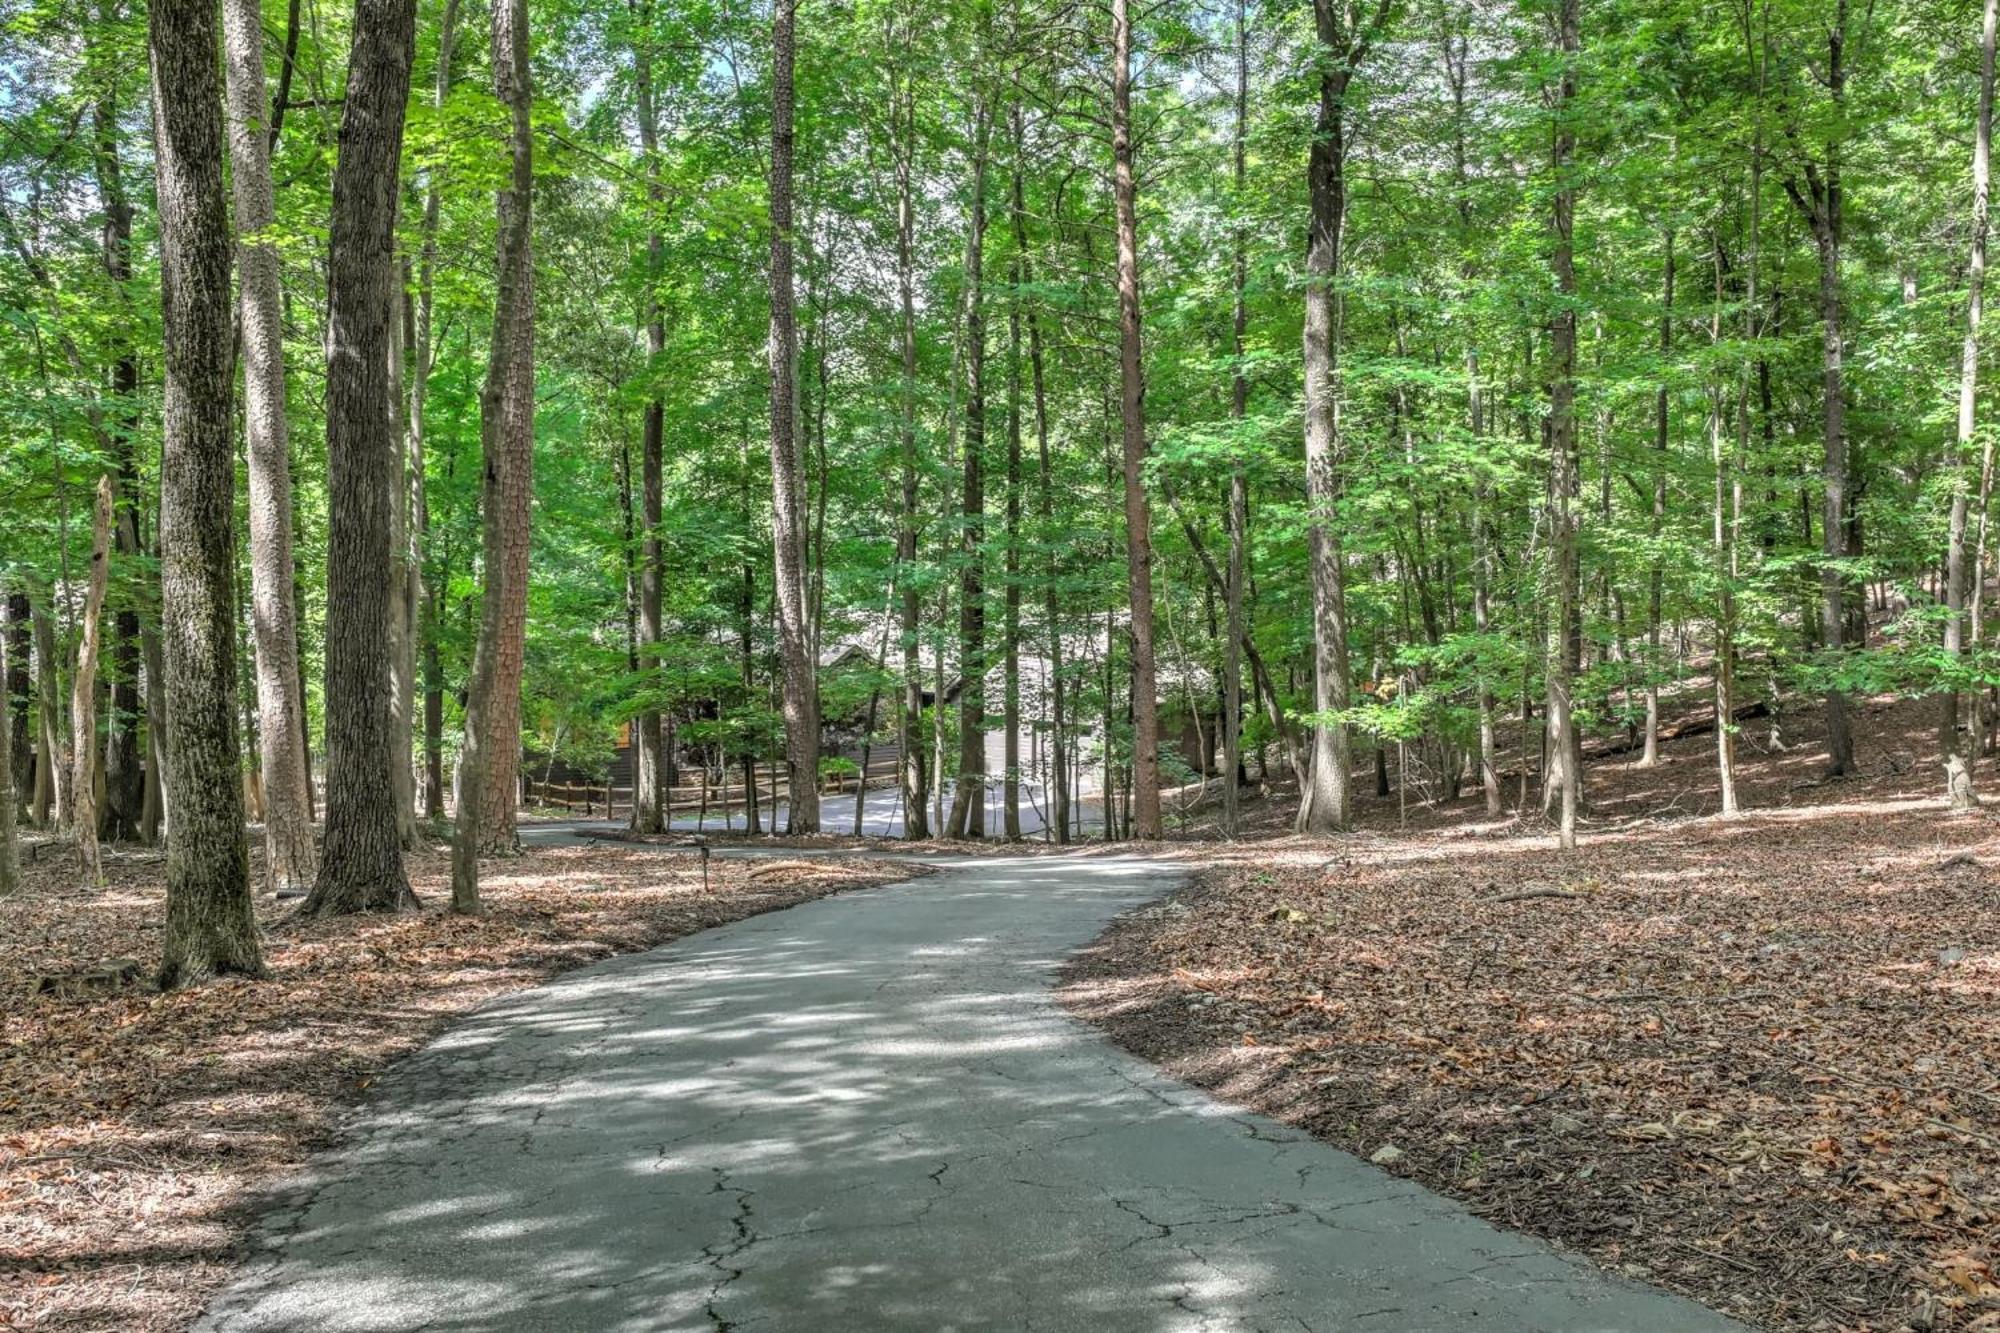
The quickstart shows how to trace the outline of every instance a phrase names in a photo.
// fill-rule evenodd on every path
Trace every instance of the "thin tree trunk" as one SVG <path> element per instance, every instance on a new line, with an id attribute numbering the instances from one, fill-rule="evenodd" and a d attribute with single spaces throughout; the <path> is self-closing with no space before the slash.
<path id="1" fill-rule="evenodd" d="M 1009 265 L 1008 423 L 1004 533 L 1003 670 L 1003 835 L 1009 841 L 1020 840 L 1020 621 L 1021 599 L 1020 554 L 1022 505 L 1021 488 L 1021 453 L 1023 394 L 1021 350 L 1022 332 L 1021 290 L 1024 279 L 1024 261 L 1019 237 L 1025 228 L 1020 217 L 1024 212 L 1021 118 L 1018 106 L 1011 113 L 1014 131 L 1011 200 L 1017 243 Z"/>
<path id="2" fill-rule="evenodd" d="M 477 859 L 482 852 L 517 850 L 513 822 L 520 755 L 520 690 L 524 654 L 534 418 L 534 297 L 532 247 L 533 154 L 527 0 L 501 0 L 492 9 L 491 54 L 496 99 L 510 110 L 510 176 L 496 196 L 496 268 L 498 278 L 491 345 L 481 404 L 483 558 L 486 587 L 465 716 L 456 829 L 453 846 L 452 911 L 465 915 L 480 912 Z"/>
<path id="3" fill-rule="evenodd" d="M 318 878 L 302 910 L 309 915 L 406 910 L 417 906 L 402 864 L 392 767 L 397 762 L 387 686 L 389 582 L 395 571 L 390 510 L 396 491 L 396 387 L 389 379 L 390 341 L 395 335 L 397 269 L 393 261 L 395 205 L 414 36 L 414 0 L 357 0 L 333 191 L 329 256 L 327 409 L 329 534 L 325 670 L 327 786 L 324 840 Z"/>
<path id="4" fill-rule="evenodd" d="M 1037 508 L 1043 541 L 1048 543 L 1044 606 L 1050 685 L 1050 804 L 1048 819 L 1056 843 L 1070 842 L 1072 793 L 1069 769 L 1070 749 L 1066 715 L 1068 704 L 1057 580 L 1060 561 L 1052 538 L 1054 529 L 1053 484 L 1043 346 L 1037 310 L 1031 302 L 1025 312 L 1028 340 L 1030 379 L 1035 413 L 1037 448 Z M 1026 284 L 1032 278 L 1032 262 L 1028 255 L 1025 202 L 1017 173 L 1013 217 L 1016 250 L 1020 257 L 1020 281 Z M 1022 153 L 1022 122 L 1018 107 L 1015 112 L 1016 155 Z"/>
<path id="5" fill-rule="evenodd" d="M 945 835 L 955 839 L 985 837 L 986 767 L 985 680 L 986 671 L 984 570 L 982 554 L 985 534 L 984 453 L 986 426 L 983 260 L 987 219 L 985 194 L 991 117 L 990 107 L 982 97 L 975 111 L 973 179 L 966 264 L 967 299 L 966 354 L 968 392 L 964 421 L 963 483 L 961 500 L 963 566 L 960 579 L 960 631 L 959 768 Z"/>
<path id="6" fill-rule="evenodd" d="M 76 665 L 71 682 L 70 718 L 72 729 L 71 753 L 72 823 L 81 868 L 87 884 L 98 887 L 103 883 L 98 831 L 97 756 L 95 740 L 95 698 L 101 639 L 102 608 L 106 593 L 110 552 L 111 530 L 116 491 L 113 473 L 101 473 L 96 487 L 90 560 Z M 238 781 L 232 773 L 230 784 L 233 788 Z"/>
<path id="7" fill-rule="evenodd" d="M 663 548 L 660 538 L 663 496 L 664 402 L 656 389 L 645 403 L 642 431 L 641 497 L 643 530 L 639 574 L 639 626 L 641 679 L 649 685 L 658 680 L 662 635 Z M 635 38 L 634 55 L 638 128 L 644 161 L 648 208 L 647 271 L 649 280 L 642 304 L 649 366 L 656 377 L 665 346 L 664 318 L 656 287 L 662 275 L 664 242 L 658 223 L 664 197 L 658 152 L 658 117 L 653 79 L 650 24 Z M 661 744 L 661 715 L 657 706 L 644 709 L 639 716 L 632 828 L 641 834 L 662 831 L 664 757 Z M 650 3 L 642 11 L 650 19 Z"/>
<path id="8" fill-rule="evenodd" d="M 1662 365 L 1655 403 L 1655 463 L 1652 482 L 1652 539 L 1656 546 L 1662 541 L 1667 501 L 1667 461 L 1670 445 L 1670 394 L 1665 380 L 1672 347 L 1675 269 L 1675 233 L 1670 226 L 1665 233 L 1665 253 L 1659 340 Z M 1649 572 L 1645 714 L 1641 767 L 1651 768 L 1659 763 L 1658 742 L 1659 720 L 1659 670 L 1664 586 L 1664 562 L 1656 548 Z"/>
<path id="9" fill-rule="evenodd" d="M 35 648 L 39 744 L 33 805 L 35 824 L 48 831 L 66 824 L 71 804 L 71 773 L 61 745 L 62 725 L 57 640 L 48 597 L 31 606 L 31 623 Z"/>
<path id="10" fill-rule="evenodd" d="M 796 836 L 819 832 L 817 789 L 819 742 L 818 698 L 805 596 L 804 499 L 797 427 L 797 337 L 794 280 L 793 191 L 793 88 L 795 0 L 776 0 L 774 8 L 770 207 L 770 434 L 775 592 L 780 634 L 781 692 L 786 734 L 788 832 Z"/>
<path id="11" fill-rule="evenodd" d="M 17 799 L 18 775 L 15 763 L 17 744 L 14 716 L 12 683 L 25 666 L 22 656 L 25 645 L 23 638 L 13 632 L 14 625 L 10 623 L 4 635 L 0 635 L 0 898 L 11 894 L 19 883 L 19 864 L 17 838 L 18 803 Z M 10 596 L 8 603 L 10 622 L 12 618 L 13 600 Z"/>
<path id="12" fill-rule="evenodd" d="M 1972 236 L 1968 276 L 1967 322 L 1962 351 L 1955 450 L 1953 456 L 1954 487 L 1950 515 L 1946 567 L 1946 601 L 1948 613 L 1944 634 L 1944 650 L 1955 669 L 1963 656 L 1965 633 L 1966 535 L 1969 499 L 1961 472 L 1976 431 L 1977 381 L 1988 234 L 1991 134 L 1995 75 L 1996 18 L 2000 2 L 1985 0 L 1981 34 L 1981 76 L 1973 161 Z M 1957 682 L 1949 681 L 1942 695 L 1941 742 L 1949 802 L 1954 810 L 1970 809 L 1977 801 L 1966 749 L 1959 743 Z M 1983 573 L 1975 562 L 1973 576 L 1983 581 Z"/>
<path id="13" fill-rule="evenodd" d="M 252 906 L 241 794 L 237 694 L 230 251 L 223 169 L 222 80 L 215 6 L 205 0 L 152 0 L 149 22 L 156 132 L 165 363 L 160 525 L 164 622 L 170 629 L 164 648 L 174 828 L 167 850 L 167 906 L 159 984 L 168 988 L 221 973 L 262 975 L 263 966 Z M 100 508 L 108 508 L 108 482 L 100 485 Z"/>
<path id="14" fill-rule="evenodd" d="M 919 634 L 921 593 L 914 575 L 918 546 L 917 521 L 919 481 L 916 429 L 917 350 L 915 304 L 914 211 L 915 99 L 912 75 L 898 68 L 895 95 L 897 214 L 897 275 L 900 310 L 899 334 L 901 363 L 899 449 L 901 472 L 901 500 L 897 532 L 897 566 L 904 571 L 900 612 L 900 634 L 902 687 L 898 726 L 904 829 L 907 838 L 918 840 L 929 838 L 928 783 L 922 733 L 923 688 Z"/>
<path id="15" fill-rule="evenodd" d="M 95 34 L 84 44 L 96 93 L 92 103 L 92 162 L 103 214 L 100 252 L 103 269 L 121 310 L 109 335 L 116 354 L 111 370 L 112 419 L 100 421 L 102 435 L 115 464 L 117 488 L 111 540 L 120 559 L 130 562 L 142 556 L 138 530 L 139 485 L 134 451 L 140 426 L 139 365 L 133 334 L 131 297 L 133 209 L 121 168 L 116 92 L 121 81 L 104 40 L 122 20 L 116 0 L 97 0 Z M 139 741 L 140 621 L 128 591 L 117 590 L 109 637 L 109 695 L 102 766 L 103 792 L 97 813 L 98 835 L 117 842 L 140 834 L 143 800 L 143 777 Z"/>
<path id="16" fill-rule="evenodd" d="M 24 591 L 10 591 L 6 597 L 4 638 L 7 666 L 0 702 L 5 710 L 0 722 L 10 732 L 11 780 L 20 814 L 25 817 L 30 813 L 36 768 L 33 743 L 33 682 L 30 667 L 32 635 L 30 598 Z"/>
<path id="17" fill-rule="evenodd" d="M 1226 514 L 1227 540 L 1223 674 L 1223 835 L 1232 838 L 1239 832 L 1242 711 L 1241 642 L 1245 633 L 1243 600 L 1246 556 L 1247 483 L 1240 443 L 1232 455 Z M 1248 382 L 1245 365 L 1247 320 L 1247 234 L 1240 222 L 1232 233 L 1232 353 L 1231 417 L 1241 431 L 1247 414 Z M 1237 72 L 1233 135 L 1233 181 L 1238 209 L 1244 207 L 1247 183 L 1247 123 L 1248 41 L 1246 0 L 1238 0 L 1236 18 Z"/>
<path id="18" fill-rule="evenodd" d="M 1133 159 L 1130 64 L 1132 44 L 1130 0 L 1112 0 L 1112 99 L 1113 193 L 1117 238 L 1121 397 L 1127 561 L 1132 649 L 1134 835 L 1144 841 L 1162 837 L 1159 779 L 1157 696 L 1154 643 L 1150 509 L 1143 478 L 1146 455 L 1137 218 L 1137 182 Z"/>
<path id="19" fill-rule="evenodd" d="M 1549 558 L 1555 615 L 1547 663 L 1549 768 L 1560 783 L 1560 846 L 1574 850 L 1582 775 L 1572 707 L 1572 688 L 1580 657 L 1578 538 L 1575 500 L 1578 484 L 1575 405 L 1577 319 L 1573 302 L 1578 288 L 1573 259 L 1574 186 L 1570 176 L 1576 134 L 1568 119 L 1576 91 L 1575 59 L 1579 48 L 1579 0 L 1558 0 L 1556 36 L 1562 64 L 1553 100 L 1555 119 L 1551 164 L 1556 186 L 1550 220 L 1553 271 L 1559 296 L 1564 303 L 1550 322 L 1550 405 Z"/>

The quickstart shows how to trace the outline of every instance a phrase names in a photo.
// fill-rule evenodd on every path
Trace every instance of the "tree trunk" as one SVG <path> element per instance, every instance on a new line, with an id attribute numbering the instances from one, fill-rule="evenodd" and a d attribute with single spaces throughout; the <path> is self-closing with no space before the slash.
<path id="1" fill-rule="evenodd" d="M 251 573 L 258 723 L 265 802 L 264 833 L 266 887 L 274 893 L 305 893 L 315 877 L 317 862 L 305 768 L 306 729 L 299 680 L 298 646 L 293 598 L 292 489 L 289 460 L 279 254 L 269 233 L 276 216 L 270 161 L 261 6 L 254 0 L 224 0 L 228 124 L 240 288 L 239 311 L 245 392 L 244 413 L 248 464 Z"/>
<path id="2" fill-rule="evenodd" d="M 1021 497 L 1021 452 L 1023 397 L 1021 350 L 1022 332 L 1021 290 L 1024 279 L 1022 247 L 1018 238 L 1024 230 L 1023 136 L 1019 105 L 1012 110 L 1013 148 L 1011 201 L 1017 244 L 1009 265 L 1008 423 L 1005 525 L 1003 628 L 1003 836 L 1009 841 L 1020 840 L 1020 621 L 1021 599 L 1020 556 L 1022 506 Z"/>
<path id="3" fill-rule="evenodd" d="M 1560 846 L 1574 850 L 1582 781 L 1580 756 L 1572 709 L 1572 687 L 1579 664 L 1581 640 L 1576 496 L 1578 483 L 1575 401 L 1577 318 L 1574 307 L 1577 285 L 1573 259 L 1573 228 L 1576 190 L 1570 176 L 1576 134 L 1568 119 L 1576 91 L 1575 59 L 1579 48 L 1579 0 L 1558 0 L 1556 37 L 1562 62 L 1553 104 L 1556 123 L 1552 142 L 1551 171 L 1557 183 L 1550 218 L 1553 270 L 1559 299 L 1564 303 L 1550 322 L 1549 435 L 1550 467 L 1549 496 L 1550 570 L 1555 614 L 1546 668 L 1550 776 L 1560 781 Z"/>
<path id="4" fill-rule="evenodd" d="M 223 973 L 262 975 L 263 967 L 252 905 L 241 797 L 237 697 L 230 249 L 223 171 L 223 131 L 216 9 L 204 0 L 152 0 L 150 30 L 156 133 L 165 362 L 160 524 L 168 742 L 174 832 L 167 851 L 167 908 L 159 984 L 168 988 Z M 108 482 L 100 485 L 100 508 L 107 507 Z"/>
<path id="5" fill-rule="evenodd" d="M 6 635 L 0 637 L 0 711 L 0 752 L 0 899 L 11 894 L 18 885 L 19 869 L 17 838 L 18 804 L 17 737 L 13 719 L 13 698 L 11 683 L 26 664 L 21 658 L 26 641 L 14 632 L 10 622 Z M 10 596 L 8 603 L 11 622 L 14 599 Z"/>
<path id="6" fill-rule="evenodd" d="M 139 366 L 130 317 L 133 211 L 122 172 L 119 148 L 118 71 L 110 65 L 105 39 L 122 19 L 115 0 L 97 0 L 97 34 L 85 41 L 97 94 L 92 103 L 92 161 L 103 214 L 100 252 L 103 269 L 122 311 L 111 334 L 115 357 L 111 370 L 112 421 L 104 422 L 101 434 L 115 462 L 117 487 L 112 540 L 120 559 L 131 562 L 142 556 L 138 532 L 139 485 L 134 454 L 140 425 Z M 140 622 L 129 591 L 121 587 L 113 598 L 116 608 L 109 637 L 109 693 L 103 761 L 103 798 L 97 814 L 99 836 L 115 841 L 132 839 L 140 834 L 144 784 L 139 741 Z"/>
<path id="7" fill-rule="evenodd" d="M 1157 696 L 1154 646 L 1150 509 L 1143 476 L 1146 455 L 1137 220 L 1137 183 L 1133 160 L 1130 69 L 1132 37 L 1129 0 L 1112 0 L 1112 94 L 1113 194 L 1117 236 L 1121 398 L 1127 561 L 1132 644 L 1134 836 L 1143 841 L 1162 837 L 1159 779 Z"/>
<path id="8" fill-rule="evenodd" d="M 770 213 L 770 408 L 775 595 L 779 625 L 782 703 L 786 733 L 788 832 L 796 836 L 819 832 L 817 789 L 819 728 L 815 665 L 810 656 L 810 630 L 805 599 L 804 499 L 797 425 L 797 336 L 794 281 L 793 190 L 793 85 L 795 0 L 776 0 L 774 9 Z"/>
<path id="9" fill-rule="evenodd" d="M 396 315 L 394 227 L 404 117 L 409 95 L 415 0 L 357 0 L 333 188 L 328 274 L 328 369 L 327 380 L 329 533 L 325 673 L 327 789 L 323 850 L 317 881 L 302 910 L 309 915 L 406 910 L 417 906 L 403 867 L 392 768 L 397 761 L 389 700 L 388 611 L 395 564 L 390 510 L 400 479 L 396 473 L 396 387 L 388 376 Z"/>
<path id="10" fill-rule="evenodd" d="M 659 680 L 662 620 L 663 552 L 659 531 L 662 518 L 664 403 L 656 389 L 646 401 L 642 426 L 641 503 L 643 531 L 639 573 L 639 626 L 641 679 L 651 685 Z M 658 225 L 664 196 L 658 153 L 658 122 L 648 27 L 635 38 L 635 75 L 638 127 L 645 169 L 648 207 L 647 271 L 649 280 L 643 303 L 648 363 L 656 377 L 665 346 L 664 318 L 656 289 L 663 267 L 663 238 Z M 665 766 L 661 743 L 661 715 L 657 706 L 644 709 L 638 718 L 632 827 L 638 833 L 658 833 L 663 827 L 663 774 Z"/>
<path id="11" fill-rule="evenodd" d="M 973 179 L 966 264 L 967 304 L 966 330 L 967 400 L 964 422 L 963 486 L 961 499 L 963 567 L 960 578 L 960 636 L 959 768 L 945 834 L 952 839 L 984 838 L 986 762 L 985 695 L 986 656 L 983 551 L 984 540 L 985 346 L 983 254 L 987 221 L 985 195 L 991 112 L 983 98 L 975 110 Z"/>
<path id="12" fill-rule="evenodd" d="M 33 741 L 33 684 L 30 668 L 31 646 L 31 604 L 26 592 L 10 591 L 5 600 L 4 640 L 7 668 L 0 692 L 0 706 L 5 708 L 0 723 L 10 732 L 11 782 L 21 816 L 28 813 L 35 780 Z"/>
<path id="13" fill-rule="evenodd" d="M 34 643 L 38 708 L 39 754 L 36 770 L 36 790 L 33 801 L 35 823 L 46 831 L 59 828 L 67 822 L 71 806 L 71 771 L 63 753 L 58 651 L 50 603 L 52 596 L 30 607 Z"/>
<path id="14" fill-rule="evenodd" d="M 1301 775 L 1301 802 L 1296 824 L 1300 832 L 1332 832 L 1346 829 L 1351 819 L 1348 728 L 1336 715 L 1348 707 L 1351 685 L 1345 625 L 1343 544 L 1335 510 L 1340 493 L 1340 401 L 1337 306 L 1345 207 L 1345 92 L 1367 45 L 1347 29 L 1345 7 L 1332 0 L 1314 0 L 1316 30 L 1321 45 L 1317 120 L 1309 154 L 1310 231 L 1306 265 L 1303 331 L 1309 562 L 1313 602 L 1315 723 L 1309 770 Z"/>
<path id="15" fill-rule="evenodd" d="M 432 552 L 426 457 L 428 382 L 435 362 L 434 315 L 441 191 L 435 171 L 426 180 L 416 287 L 415 329 L 409 390 L 408 460 L 413 526 L 410 555 L 412 603 L 420 609 L 416 634 L 420 641 L 423 706 L 423 811 L 427 820 L 441 820 L 444 812 L 442 747 L 443 685 L 438 640 L 440 632 L 440 585 L 448 581 L 441 573 L 434 576 L 428 567 Z M 446 0 L 442 14 L 432 94 L 433 110 L 441 110 L 450 94 L 459 0 Z"/>
<path id="16" fill-rule="evenodd" d="M 1234 838 L 1240 829 L 1240 797 L 1242 704 L 1241 641 L 1245 632 L 1243 600 L 1246 555 L 1247 483 L 1240 443 L 1231 461 L 1226 518 L 1227 539 L 1222 731 L 1224 804 L 1222 826 L 1224 836 Z M 1248 382 L 1244 361 L 1247 324 L 1247 235 L 1240 223 L 1232 233 L 1232 355 L 1231 417 L 1240 431 L 1247 414 Z M 1238 208 L 1243 207 L 1247 183 L 1247 110 L 1248 60 L 1247 0 L 1238 0 L 1236 19 L 1237 71 L 1233 135 L 1233 180 Z"/>
<path id="17" fill-rule="evenodd" d="M 496 299 L 487 373 L 481 396 L 482 532 L 485 590 L 466 712 L 453 854 L 452 911 L 465 915 L 480 911 L 477 858 L 482 852 L 518 850 L 513 824 L 520 753 L 520 694 L 525 642 L 534 411 L 534 298 L 532 248 L 533 153 L 527 0 L 502 0 L 492 9 L 491 54 L 496 99 L 510 110 L 510 176 L 496 196 Z"/>
<path id="18" fill-rule="evenodd" d="M 101 642 L 102 609 L 107 587 L 112 521 L 116 490 L 113 473 L 102 473 L 97 482 L 86 598 L 82 612 L 76 667 L 72 677 L 70 716 L 72 731 L 71 753 L 72 823 L 81 868 L 89 886 L 102 886 L 102 868 L 98 836 L 97 757 L 95 739 L 96 686 Z M 232 773 L 231 786 L 238 781 Z"/>
<path id="19" fill-rule="evenodd" d="M 1659 342 L 1662 364 L 1655 402 L 1655 463 L 1652 482 L 1652 539 L 1656 547 L 1663 539 L 1667 498 L 1667 462 L 1670 445 L 1670 393 L 1666 383 L 1667 363 L 1671 355 L 1676 264 L 1675 233 L 1671 227 L 1665 231 L 1665 250 Z M 1648 768 L 1658 764 L 1659 670 L 1664 588 L 1664 562 L 1656 548 L 1649 573 L 1645 705 L 1643 752 L 1638 766 Z"/>
<path id="20" fill-rule="evenodd" d="M 930 837 L 928 778 L 922 734 L 923 698 L 919 636 L 921 594 L 915 574 L 919 489 L 916 417 L 917 353 L 915 303 L 914 212 L 915 100 L 913 80 L 907 71 L 898 70 L 896 92 L 897 276 L 900 307 L 899 331 L 901 364 L 899 447 L 901 474 L 901 501 L 897 532 L 897 564 L 903 578 L 900 612 L 902 687 L 898 726 L 904 829 L 907 838 L 919 840 Z"/>
<path id="21" fill-rule="evenodd" d="M 1058 585 L 1059 559 L 1053 540 L 1054 522 L 1053 483 L 1043 347 L 1037 309 L 1031 303 L 1026 311 L 1031 388 L 1034 405 L 1038 456 L 1037 485 L 1037 508 L 1044 541 L 1050 543 L 1045 576 L 1045 613 L 1050 686 L 1050 802 L 1048 821 L 1055 843 L 1064 844 L 1070 842 L 1072 797 L 1069 767 L 1070 750 L 1066 715 L 1068 703 Z M 1028 256 L 1025 201 L 1017 194 L 1013 217 L 1016 249 L 1020 256 L 1022 284 L 1032 278 L 1032 263 Z M 1016 112 L 1017 157 L 1020 151 L 1019 116 Z"/>
<path id="22" fill-rule="evenodd" d="M 1944 651 L 1956 670 L 1964 655 L 1966 588 L 1966 535 L 1970 499 L 1962 473 L 1968 451 L 1976 435 L 1977 380 L 1988 234 L 1991 132 L 1995 74 L 1996 19 L 2000 3 L 1987 0 L 1983 8 L 1981 44 L 1981 76 L 1973 160 L 1972 237 L 1968 276 L 1967 324 L 1962 349 L 1956 440 L 1951 469 L 1954 479 L 1946 562 L 1946 601 L 1948 613 L 1944 633 Z M 1970 808 L 1976 801 L 1967 752 L 1959 740 L 1957 682 L 1949 680 L 1942 695 L 1941 748 L 1947 771 L 1948 800 L 1954 810 Z M 1962 781 L 1953 783 L 1950 770 L 1955 757 L 1967 768 Z M 1973 577 L 1984 578 L 1975 562 Z"/>

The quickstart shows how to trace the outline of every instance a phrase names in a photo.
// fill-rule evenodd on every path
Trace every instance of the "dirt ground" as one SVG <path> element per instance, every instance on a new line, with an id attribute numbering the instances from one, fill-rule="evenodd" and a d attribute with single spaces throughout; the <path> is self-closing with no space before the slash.
<path id="1" fill-rule="evenodd" d="M 109 863 L 107 889 L 80 890 L 71 859 L 46 855 L 0 909 L 0 1328 L 161 1333 L 184 1327 L 225 1279 L 257 1190 L 328 1142 L 342 1112 L 382 1068 L 467 1009 L 571 967 L 838 891 L 907 877 L 908 869 L 877 862 L 713 861 L 706 890 L 694 859 L 605 846 L 537 850 L 484 867 L 485 916 L 469 920 L 444 914 L 450 862 L 441 848 L 410 857 L 411 876 L 427 907 L 421 914 L 320 923 L 290 920 L 290 905 L 260 898 L 269 981 L 228 981 L 163 996 L 142 978 L 106 993 L 76 994 L 68 977 L 117 958 L 154 966 L 164 902 L 159 859 L 120 856 Z"/>
<path id="2" fill-rule="evenodd" d="M 1582 849 L 1563 856 L 1538 820 L 1490 819 L 1476 795 L 1435 811 L 1369 798 L 1351 838 L 1244 843 L 1220 856 L 1179 896 L 1125 917 L 1069 971 L 1064 997 L 1073 1010 L 1179 1076 L 1284 1119 L 1464 1201 L 1498 1224 L 1547 1237 L 1620 1271 L 1688 1294 L 1770 1329 L 2000 1329 L 2000 817 L 1985 811 L 1953 818 L 1943 810 L 1930 705 L 1879 700 L 1859 711 L 1859 776 L 1828 783 L 1807 718 L 1786 721 L 1788 749 L 1762 751 L 1759 724 L 1744 728 L 1743 818 L 1716 820 L 1712 735 L 1675 742 L 1652 770 L 1623 757 L 1588 765 L 1592 804 Z"/>

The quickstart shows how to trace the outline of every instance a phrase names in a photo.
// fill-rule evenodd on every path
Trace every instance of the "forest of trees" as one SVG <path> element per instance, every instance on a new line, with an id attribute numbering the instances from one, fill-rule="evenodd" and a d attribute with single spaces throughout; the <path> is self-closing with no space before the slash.
<path id="1" fill-rule="evenodd" d="M 1222 774 L 1298 778 L 1301 832 L 1348 828 L 1357 768 L 1435 798 L 1550 815 L 1567 847 L 1587 806 L 1586 735 L 1656 758 L 1664 711 L 1713 715 L 1721 812 L 1734 813 L 1735 718 L 1824 720 L 1828 774 L 1856 770 L 1851 699 L 1890 691 L 1936 698 L 1943 795 L 1969 805 L 1992 735 L 1993 410 L 1980 397 L 1996 0 L 475 0 L 3 0 L 0 19 L 0 561 L 7 725 L 0 727 L 0 892 L 10 882 L 19 821 L 68 837 L 89 881 L 110 841 L 167 844 L 166 983 L 260 969 L 245 821 L 261 824 L 263 881 L 323 915 L 413 906 L 402 858 L 431 821 L 454 820 L 453 908 L 478 911 L 477 857 L 512 848 L 524 750 L 588 770 L 630 728 L 638 831 L 658 831 L 678 755 L 808 791 L 828 765 L 821 718 L 857 716 L 897 751 L 911 836 L 1018 835 L 1023 767 L 1036 758 L 1055 840 L 1078 831 L 1073 776 L 1090 767 L 1113 837 L 1170 833 L 1161 794 L 1201 779 L 1162 738 L 1162 713 L 1214 719 Z M 817 832 L 815 803 L 790 802 L 789 833 Z M 1003 789 L 1004 829 L 983 827 L 986 784 Z M 1219 783 L 1226 832 L 1239 817 L 1234 780 Z"/>

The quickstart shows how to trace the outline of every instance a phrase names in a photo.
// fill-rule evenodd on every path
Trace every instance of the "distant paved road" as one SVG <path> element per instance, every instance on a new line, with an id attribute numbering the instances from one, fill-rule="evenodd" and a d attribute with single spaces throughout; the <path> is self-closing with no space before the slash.
<path id="1" fill-rule="evenodd" d="M 1049 992 L 1056 966 L 1117 912 L 1168 890 L 1178 871 L 1137 860 L 1038 858 L 963 861 L 924 880 L 824 899 L 593 966 L 480 1011 L 382 1078 L 346 1143 L 265 1227 L 260 1258 L 199 1326 L 208 1333 L 345 1333 L 350 1330 L 856 1330 L 1134 1330 L 1609 1330 L 1702 1333 L 1734 1327 L 1703 1308 L 1613 1279 L 1305 1136 L 1167 1080 L 1058 1009 Z"/>

